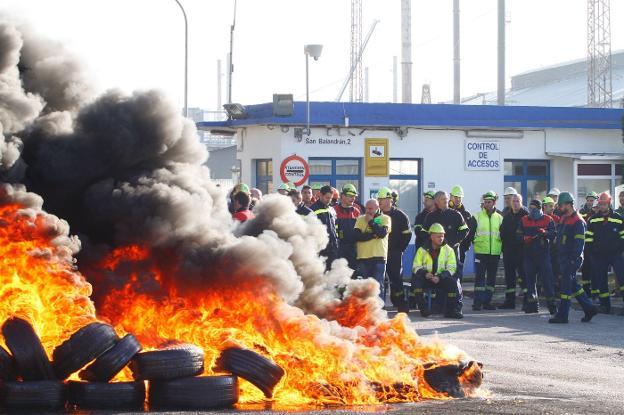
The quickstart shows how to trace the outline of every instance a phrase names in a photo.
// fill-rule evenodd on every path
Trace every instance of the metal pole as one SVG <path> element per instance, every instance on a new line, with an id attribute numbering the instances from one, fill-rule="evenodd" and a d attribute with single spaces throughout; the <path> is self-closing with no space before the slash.
<path id="1" fill-rule="evenodd" d="M 228 57 L 228 89 L 227 102 L 232 104 L 232 87 L 233 65 L 233 42 L 235 26 L 237 1 L 235 0 L 234 3 L 234 14 L 233 21 L 231 26 L 230 39 L 230 49 Z"/>
<path id="2" fill-rule="evenodd" d="M 505 105 L 505 0 L 498 0 L 498 76 L 497 99 L 497 105 Z"/>
<path id="3" fill-rule="evenodd" d="M 309 90 L 309 76 L 308 72 L 309 64 L 309 58 L 308 53 L 305 54 L 306 58 L 306 131 L 307 135 L 310 135 L 310 111 Z"/>
<path id="4" fill-rule="evenodd" d="M 411 0 L 401 0 L 401 22 L 402 56 L 402 60 L 401 64 L 402 68 L 402 103 L 412 103 L 412 71 L 411 48 Z"/>
<path id="5" fill-rule="evenodd" d="M 393 71 L 392 69 L 393 75 L 393 103 L 397 103 L 398 97 L 398 73 L 397 56 L 393 56 Z"/>
<path id="6" fill-rule="evenodd" d="M 188 117 L 188 25 L 187 16 L 183 7 L 179 0 L 174 0 L 179 6 L 184 18 L 185 30 L 185 56 L 184 61 L 185 59 L 184 66 L 185 64 L 184 71 L 184 113 L 185 117 Z"/>
<path id="7" fill-rule="evenodd" d="M 216 111 L 221 111 L 222 109 L 222 76 L 221 65 L 221 61 L 219 58 L 217 61 L 217 107 Z"/>
<path id="8" fill-rule="evenodd" d="M 460 97 L 460 29 L 460 19 L 459 0 L 453 0 L 453 24 L 454 46 L 453 60 L 454 62 L 454 104 L 461 104 Z"/>

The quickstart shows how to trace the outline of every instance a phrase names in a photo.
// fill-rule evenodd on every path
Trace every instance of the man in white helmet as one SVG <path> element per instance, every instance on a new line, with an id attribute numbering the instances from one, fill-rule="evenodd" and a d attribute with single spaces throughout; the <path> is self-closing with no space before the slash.
<path id="1" fill-rule="evenodd" d="M 555 187 L 554 187 L 548 192 L 547 196 L 553 199 L 555 205 L 554 214 L 560 217 L 561 216 L 561 212 L 559 209 L 558 202 L 558 198 L 560 194 L 561 193 L 559 189 Z"/>
<path id="2" fill-rule="evenodd" d="M 500 213 L 504 216 L 512 209 L 511 205 L 512 203 L 513 197 L 518 194 L 517 190 L 515 188 L 511 187 L 506 187 L 504 191 L 504 210 Z"/>

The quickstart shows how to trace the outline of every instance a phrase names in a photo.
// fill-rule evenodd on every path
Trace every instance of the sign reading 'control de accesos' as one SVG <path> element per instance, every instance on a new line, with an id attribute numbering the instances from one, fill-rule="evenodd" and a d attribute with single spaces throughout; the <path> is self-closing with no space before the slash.
<path id="1" fill-rule="evenodd" d="M 483 141 L 465 140 L 465 170 L 477 170 L 481 171 L 490 170 L 501 170 L 500 151 L 500 142 L 496 141 Z"/>

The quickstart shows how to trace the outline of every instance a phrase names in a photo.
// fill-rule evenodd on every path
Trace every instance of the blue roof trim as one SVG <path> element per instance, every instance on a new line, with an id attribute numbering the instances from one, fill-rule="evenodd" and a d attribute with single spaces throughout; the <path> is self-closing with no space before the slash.
<path id="1" fill-rule="evenodd" d="M 480 105 L 416 104 L 320 102 L 311 102 L 311 126 L 345 126 L 344 116 L 349 116 L 349 126 L 354 127 L 472 127 L 495 128 L 569 128 L 592 129 L 621 129 L 624 109 L 577 108 L 569 107 L 502 106 Z M 249 117 L 245 119 L 216 122 L 197 122 L 198 127 L 203 128 L 234 127 L 256 125 L 305 125 L 306 102 L 295 102 L 294 115 L 287 117 L 275 117 L 272 113 L 272 103 L 245 106 Z"/>

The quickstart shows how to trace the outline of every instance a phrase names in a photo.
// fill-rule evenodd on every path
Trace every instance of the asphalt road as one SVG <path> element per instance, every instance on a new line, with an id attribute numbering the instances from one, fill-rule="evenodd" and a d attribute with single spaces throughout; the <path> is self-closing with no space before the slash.
<path id="1" fill-rule="evenodd" d="M 340 407 L 311 410 L 272 411 L 267 407 L 258 407 L 254 410 L 227 410 L 207 412 L 167 412 L 171 414 L 222 414 L 226 413 L 275 414 L 305 413 L 310 414 L 352 414 L 382 412 L 399 415 L 460 413 L 465 414 L 624 414 L 624 317 L 613 315 L 598 315 L 589 323 L 581 323 L 582 312 L 573 310 L 568 325 L 552 325 L 547 322 L 549 316 L 545 311 L 536 316 L 508 310 L 471 312 L 468 298 L 464 319 L 459 321 L 437 318 L 422 319 L 417 311 L 410 313 L 410 317 L 419 334 L 425 339 L 437 337 L 459 347 L 484 364 L 483 397 L 459 400 L 422 402 L 414 404 L 348 408 Z M 78 412 L 81 413 L 103 414 L 108 412 L 97 412 Z"/>

